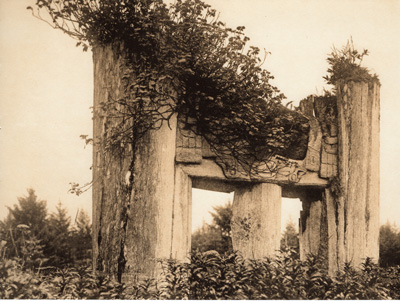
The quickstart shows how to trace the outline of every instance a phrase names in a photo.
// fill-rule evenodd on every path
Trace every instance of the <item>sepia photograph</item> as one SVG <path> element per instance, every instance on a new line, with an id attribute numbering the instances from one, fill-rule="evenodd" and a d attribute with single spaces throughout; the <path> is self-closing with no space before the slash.
<path id="1" fill-rule="evenodd" d="M 396 0 L 101 0 L 0 0 L 0 299 L 178 299 L 201 300 L 400 299 L 400 202 L 397 195 L 400 181 L 400 83 L 400 1 Z"/>

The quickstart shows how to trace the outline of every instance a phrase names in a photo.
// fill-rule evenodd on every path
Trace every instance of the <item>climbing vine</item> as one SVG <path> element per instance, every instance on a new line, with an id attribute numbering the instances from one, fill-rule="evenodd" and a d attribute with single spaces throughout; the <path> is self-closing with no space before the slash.
<path id="1" fill-rule="evenodd" d="M 126 78 L 129 83 L 124 96 L 119 99 L 111 99 L 102 106 L 107 114 L 122 118 L 124 124 L 109 129 L 107 146 L 112 149 L 121 144 L 132 143 L 149 130 L 158 128 L 175 113 L 182 114 L 195 120 L 191 129 L 205 138 L 213 149 L 223 157 L 232 156 L 247 174 L 254 174 L 275 169 L 276 165 L 267 164 L 277 154 L 292 157 L 291 149 L 307 136 L 309 127 L 305 116 L 281 106 L 281 100 L 285 97 L 269 81 L 274 77 L 262 67 L 266 54 L 262 56 L 259 48 L 247 45 L 249 39 L 244 33 L 244 27 L 230 28 L 220 21 L 216 11 L 200 0 L 178 0 L 168 7 L 160 0 L 37 0 L 35 8 L 29 7 L 34 16 L 46 22 L 77 40 L 77 45 L 87 49 L 118 43 L 124 44 L 130 67 L 126 68 Z M 294 159 L 302 159 L 306 153 L 294 154 Z"/>

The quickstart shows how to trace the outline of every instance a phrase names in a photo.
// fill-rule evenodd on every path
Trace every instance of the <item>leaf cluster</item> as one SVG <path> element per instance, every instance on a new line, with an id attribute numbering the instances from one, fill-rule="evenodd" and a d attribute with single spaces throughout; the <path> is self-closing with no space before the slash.
<path id="1" fill-rule="evenodd" d="M 362 61 L 364 57 L 368 55 L 368 51 L 369 50 L 365 49 L 361 52 L 354 48 L 354 44 L 351 38 L 347 43 L 342 49 L 338 49 L 334 47 L 330 55 L 327 60 L 329 64 L 329 67 L 327 71 L 328 75 L 323 77 L 329 85 L 330 84 L 335 85 L 341 82 L 345 82 L 352 81 L 358 82 L 362 81 L 369 82 L 377 81 L 379 83 L 378 77 L 376 74 L 372 75 L 369 70 L 365 67 L 361 66 Z"/>
<path id="2" fill-rule="evenodd" d="M 274 77 L 261 66 L 265 58 L 260 58 L 260 48 L 246 45 L 249 39 L 244 33 L 244 27 L 230 28 L 220 21 L 216 11 L 200 0 L 178 0 L 168 8 L 161 0 L 38 0 L 35 9 L 31 8 L 34 15 L 74 38 L 86 49 L 111 44 L 121 43 L 128 58 L 125 93 L 121 99 L 110 99 L 104 106 L 105 115 L 120 118 L 120 122 L 110 128 L 106 138 L 111 149 L 136 140 L 149 130 L 158 128 L 176 112 L 196 120 L 191 129 L 205 138 L 220 157 L 234 157 L 246 174 L 256 174 L 263 170 L 269 171 L 266 163 L 277 154 L 290 155 L 290 148 L 306 137 L 309 129 L 307 119 L 297 112 L 286 110 L 279 104 L 284 96 L 269 81 Z M 41 12 L 47 12 L 47 18 L 40 16 Z"/>
<path id="3" fill-rule="evenodd" d="M 192 253 L 190 263 L 181 263 L 171 260 L 163 262 L 163 272 L 159 280 L 145 279 L 129 285 L 119 283 L 107 276 L 100 274 L 94 275 L 89 267 L 82 267 L 59 269 L 44 275 L 40 275 L 30 270 L 23 270 L 16 261 L 1 259 L 0 264 L 0 298 L 84 299 L 198 299 L 202 300 L 239 299 L 280 299 L 284 300 L 303 299 L 398 299 L 400 295 L 399 268 L 380 269 L 367 258 L 358 270 L 347 265 L 334 276 L 329 276 L 323 268 L 322 259 L 310 255 L 305 261 L 299 261 L 290 250 L 281 253 L 276 259 L 245 260 L 238 254 L 221 255 L 216 252 Z"/>
<path id="4" fill-rule="evenodd" d="M 170 285 L 164 286 L 163 294 L 169 299 L 195 299 L 210 300 L 229 299 L 233 300 L 240 299 L 248 299 L 252 300 L 267 299 L 297 300 L 302 299 L 385 299 L 398 298 L 400 293 L 398 275 L 399 277 L 399 269 L 387 269 L 379 268 L 368 257 L 359 268 L 355 269 L 348 264 L 334 276 L 329 276 L 324 268 L 324 259 L 311 255 L 304 261 L 300 261 L 293 250 L 287 250 L 281 252 L 277 258 L 273 259 L 266 258 L 261 260 L 245 260 L 237 253 L 222 255 L 216 252 L 194 253 L 192 254 L 190 263 L 184 264 L 173 262 L 168 263 L 164 272 Z"/>

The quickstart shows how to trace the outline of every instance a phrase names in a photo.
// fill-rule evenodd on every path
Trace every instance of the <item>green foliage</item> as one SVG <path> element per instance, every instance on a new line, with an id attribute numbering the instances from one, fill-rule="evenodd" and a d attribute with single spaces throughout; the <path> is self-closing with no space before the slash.
<path id="1" fill-rule="evenodd" d="M 52 295 L 50 294 L 44 281 L 33 271 L 29 269 L 27 270 L 22 267 L 16 260 L 1 258 L 0 263 L 0 299 L 51 299 Z"/>
<path id="2" fill-rule="evenodd" d="M 217 229 L 221 230 L 221 235 L 224 237 L 230 237 L 231 235 L 231 221 L 233 213 L 232 210 L 232 204 L 233 203 L 229 202 L 223 206 L 217 206 L 213 207 L 214 212 L 210 212 L 211 215 L 213 219 L 213 223 Z"/>
<path id="3" fill-rule="evenodd" d="M 128 285 L 119 283 L 102 274 L 94 275 L 89 267 L 61 269 L 44 274 L 34 273 L 30 270 L 23 270 L 16 261 L 2 259 L 0 263 L 0 298 L 85 299 L 198 299 L 204 300 L 233 299 L 378 299 L 398 299 L 400 295 L 400 269 L 386 269 L 380 268 L 367 259 L 357 271 L 348 265 L 336 275 L 331 277 L 320 267 L 324 265 L 319 258 L 311 256 L 303 262 L 293 256 L 293 251 L 282 252 L 276 259 L 245 260 L 238 254 L 234 253 L 223 255 L 211 251 L 203 253 L 192 253 L 190 263 L 179 263 L 171 260 L 163 262 L 163 271 L 158 281 L 151 279 L 146 279 Z"/>
<path id="4" fill-rule="evenodd" d="M 163 272 L 159 280 L 149 279 L 128 285 L 119 283 L 114 279 L 102 274 L 94 275 L 89 264 L 81 260 L 88 256 L 86 247 L 82 248 L 82 257 L 74 255 L 75 263 L 80 263 L 74 267 L 63 264 L 58 268 L 47 264 L 53 258 L 44 252 L 46 245 L 35 236 L 29 225 L 21 224 L 13 227 L 14 220 L 11 215 L 1 224 L 0 265 L 0 299 L 28 299 L 32 298 L 49 299 L 391 299 L 400 299 L 400 267 L 379 268 L 368 259 L 357 270 L 348 265 L 335 276 L 329 276 L 324 268 L 324 261 L 314 256 L 309 256 L 306 261 L 299 261 L 297 252 L 286 247 L 276 259 L 245 260 L 237 253 L 225 253 L 226 248 L 218 251 L 193 252 L 189 264 L 170 261 L 163 262 Z M 60 245 L 66 244 L 73 254 L 78 254 L 80 244 L 90 246 L 90 229 L 89 218 L 83 210 L 77 215 L 74 228 L 69 226 L 70 221 L 60 203 L 56 212 L 45 218 L 48 224 L 52 221 L 55 232 L 65 230 L 75 239 L 62 242 L 63 236 L 53 237 L 56 242 L 60 238 Z M 398 230 L 389 223 L 381 227 L 380 243 L 381 249 L 381 265 L 395 265 L 398 252 L 397 244 L 399 235 Z M 214 230 L 218 230 L 220 240 L 229 230 L 230 204 L 214 208 Z M 291 245 L 289 237 L 295 238 L 294 226 L 289 223 L 286 228 L 287 245 Z M 22 216 L 30 216 L 17 204 L 14 208 Z M 15 248 L 15 252 L 6 252 L 8 248 Z M 40 210 L 48 212 L 43 205 Z M 35 208 L 31 205 L 22 208 Z M 38 199 L 32 196 L 31 201 Z M 12 243 L 10 233 L 14 239 Z"/>
<path id="5" fill-rule="evenodd" d="M 212 225 L 204 224 L 201 228 L 196 230 L 192 235 L 192 239 L 191 243 L 192 247 L 192 250 L 196 250 L 202 252 L 208 251 L 210 250 L 214 250 L 222 254 L 226 252 L 232 251 L 232 245 L 230 237 L 223 237 L 220 230 L 215 228 L 216 227 Z"/>
<path id="6" fill-rule="evenodd" d="M 29 270 L 24 270 L 18 262 L 14 260 L 8 260 L 2 259 L 0 263 L 0 298 L 3 299 L 120 299 L 123 286 L 110 278 L 102 275 L 95 276 L 89 267 L 58 269 L 52 272 L 42 274 Z"/>
<path id="7" fill-rule="evenodd" d="M 80 261 L 90 259 L 91 257 L 92 242 L 91 235 L 91 228 L 90 219 L 88 215 L 84 210 L 80 210 L 75 221 L 75 225 L 72 230 L 71 241 L 70 246 L 72 249 L 72 254 L 74 258 L 74 261 Z"/>
<path id="8" fill-rule="evenodd" d="M 60 200 L 56 208 L 56 212 L 51 214 L 48 220 L 48 229 L 47 240 L 48 252 L 47 252 L 50 256 L 48 264 L 56 266 L 61 266 L 71 262 L 72 258 L 70 242 L 71 241 L 70 222 L 70 218 L 67 214 L 67 210 L 63 207 Z"/>
<path id="9" fill-rule="evenodd" d="M 40 239 L 44 237 L 46 229 L 47 217 L 47 206 L 46 201 L 42 200 L 38 200 L 34 190 L 30 188 L 26 191 L 28 191 L 28 195 L 23 197 L 18 197 L 18 204 L 14 205 L 13 208 L 8 207 L 9 213 L 8 223 L 7 226 L 12 227 L 23 224 L 27 225 L 35 236 Z"/>
<path id="10" fill-rule="evenodd" d="M 330 66 L 327 71 L 328 75 L 323 77 L 329 85 L 330 84 L 335 85 L 341 82 L 356 81 L 356 82 L 363 81 L 369 82 L 376 81 L 379 83 L 379 80 L 376 74 L 371 75 L 369 71 L 366 67 L 362 67 L 361 64 L 364 56 L 368 55 L 368 50 L 365 49 L 361 52 L 355 49 L 351 38 L 344 47 L 340 50 L 334 47 L 330 55 L 327 60 Z"/>
<path id="11" fill-rule="evenodd" d="M 80 211 L 76 218 L 75 225 L 71 227 L 71 220 L 61 202 L 58 203 L 55 213 L 47 214 L 46 202 L 38 200 L 33 189 L 28 189 L 28 197 L 18 198 L 18 203 L 9 209 L 9 213 L 5 220 L 0 223 L 0 255 L 6 258 L 15 258 L 23 269 L 27 269 L 38 270 L 51 267 L 52 268 L 68 266 L 81 261 L 88 261 L 91 257 L 91 228 L 89 216 L 84 211 Z"/>
<path id="12" fill-rule="evenodd" d="M 29 6 L 34 15 L 78 40 L 78 45 L 83 45 L 84 49 L 111 44 L 121 44 L 127 56 L 125 95 L 119 99 L 109 99 L 103 108 L 107 116 L 121 118 L 121 123 L 108 128 L 106 145 L 110 152 L 122 144 L 133 143 L 149 130 L 159 128 L 163 122 L 168 122 L 175 112 L 182 113 L 196 121 L 188 127 L 203 136 L 222 158 L 229 156 L 234 157 L 245 174 L 255 175 L 262 171 L 276 171 L 268 162 L 277 154 L 291 156 L 290 148 L 294 147 L 307 135 L 309 127 L 305 117 L 280 105 L 283 95 L 269 82 L 273 77 L 261 66 L 265 58 L 260 58 L 260 48 L 247 45 L 249 38 L 244 35 L 244 27 L 230 28 L 220 21 L 216 11 L 200 0 L 177 0 L 169 8 L 160 0 L 115 1 L 111 0 L 37 0 L 35 9 Z M 47 13 L 47 17 L 41 17 L 40 12 Z"/>
<path id="13" fill-rule="evenodd" d="M 393 225 L 388 222 L 380 227 L 379 244 L 380 244 L 379 248 L 380 266 L 384 267 L 400 265 L 400 233 L 398 229 Z"/>
<path id="14" fill-rule="evenodd" d="M 319 258 L 311 256 L 303 262 L 293 256 L 293 251 L 285 251 L 275 259 L 252 260 L 248 261 L 244 260 L 237 254 L 233 253 L 223 256 L 215 252 L 197 253 L 192 254 L 190 263 L 186 264 L 169 263 L 167 274 L 169 280 L 173 280 L 173 285 L 164 287 L 163 294 L 172 299 L 182 298 L 187 299 L 308 299 L 382 299 L 398 298 L 400 293 L 398 283 L 399 271 L 389 271 L 379 268 L 367 259 L 359 270 L 354 270 L 348 266 L 334 277 L 330 277 L 325 270 L 321 268 L 324 264 Z M 177 287 L 183 289 L 178 292 Z M 168 290 L 172 287 L 176 290 Z"/>
<path id="15" fill-rule="evenodd" d="M 217 206 L 213 207 L 214 212 L 210 212 L 212 216 L 213 220 L 211 225 L 205 224 L 199 229 L 196 230 L 192 235 L 192 251 L 198 251 L 203 252 L 213 250 L 223 254 L 227 252 L 232 252 L 233 248 L 232 246 L 231 229 L 232 207 L 231 202 L 229 202 L 223 206 Z"/>
<path id="16" fill-rule="evenodd" d="M 34 190 L 30 188 L 27 196 L 18 198 L 18 204 L 14 204 L 13 208 L 8 207 L 9 213 L 5 220 L 0 223 L 0 239 L 5 242 L 3 252 L 8 258 L 17 257 L 21 259 L 23 266 L 39 266 L 43 257 L 44 243 L 47 233 L 47 212 L 46 201 L 38 200 Z"/>
<path id="17" fill-rule="evenodd" d="M 293 249 L 298 255 L 299 251 L 299 234 L 297 230 L 293 221 L 289 220 L 287 224 L 286 225 L 284 232 L 281 239 L 281 250 Z"/>

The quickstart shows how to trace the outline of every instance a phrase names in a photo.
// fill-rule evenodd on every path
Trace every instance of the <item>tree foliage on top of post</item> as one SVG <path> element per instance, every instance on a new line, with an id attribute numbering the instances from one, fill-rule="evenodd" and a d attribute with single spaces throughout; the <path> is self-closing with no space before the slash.
<path id="1" fill-rule="evenodd" d="M 260 58 L 260 48 L 246 45 L 250 38 L 244 35 L 244 27 L 230 28 L 220 21 L 216 11 L 200 0 L 178 0 L 168 7 L 160 0 L 37 0 L 35 8 L 28 7 L 34 15 L 77 40 L 84 50 L 113 43 L 121 43 L 126 51 L 131 67 L 126 69 L 128 82 L 124 97 L 120 99 L 110 99 L 104 106 L 108 116 L 122 117 L 128 128 L 118 125 L 110 130 L 109 140 L 111 147 L 122 142 L 133 143 L 148 130 L 158 128 L 175 113 L 182 113 L 196 121 L 190 128 L 205 138 L 217 153 L 235 158 L 245 172 L 251 175 L 272 168 L 268 163 L 271 158 L 278 154 L 290 157 L 290 149 L 307 135 L 309 128 L 306 117 L 282 106 L 281 101 L 284 97 L 269 81 L 273 78 L 270 73 L 261 67 L 265 58 Z"/>

